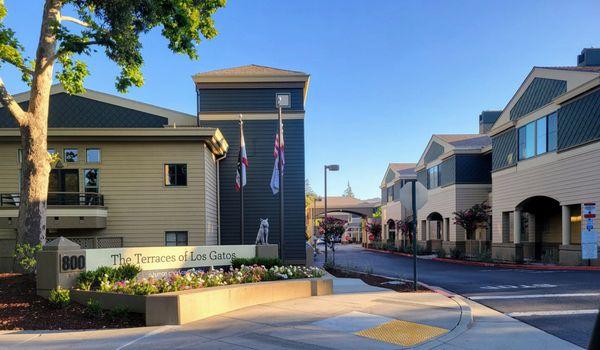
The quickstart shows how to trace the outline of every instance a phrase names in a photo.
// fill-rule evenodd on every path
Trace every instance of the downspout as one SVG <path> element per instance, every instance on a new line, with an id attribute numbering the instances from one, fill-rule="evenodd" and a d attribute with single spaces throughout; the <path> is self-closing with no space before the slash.
<path id="1" fill-rule="evenodd" d="M 216 187 L 217 207 L 217 244 L 221 246 L 221 215 L 220 208 L 221 210 L 220 201 L 220 162 L 227 157 L 227 153 L 224 153 L 223 155 L 217 158 L 216 159 L 216 183 L 217 189 Z"/>

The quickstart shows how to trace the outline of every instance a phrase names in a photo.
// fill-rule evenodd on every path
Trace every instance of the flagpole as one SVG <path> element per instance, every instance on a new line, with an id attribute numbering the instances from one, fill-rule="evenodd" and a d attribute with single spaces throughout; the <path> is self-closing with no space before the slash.
<path id="1" fill-rule="evenodd" d="M 283 261 L 284 259 L 284 198 L 283 163 L 282 150 L 285 146 L 283 137 L 283 133 L 282 108 L 281 103 L 278 103 L 278 110 L 279 132 L 279 155 L 278 159 L 279 163 L 278 165 L 279 177 L 279 189 L 280 211 L 280 230 L 279 245 L 280 257 Z"/>
<path id="2" fill-rule="evenodd" d="M 240 170 L 239 168 L 240 174 L 240 212 L 240 244 L 244 245 L 244 217 L 245 219 L 244 212 L 244 176 L 242 172 L 243 164 L 240 164 Z M 243 125 L 242 114 L 239 115 L 240 131 L 240 143 L 243 136 Z M 241 151 L 241 144 L 240 146 L 240 153 Z M 240 157 L 241 159 L 241 154 Z"/>

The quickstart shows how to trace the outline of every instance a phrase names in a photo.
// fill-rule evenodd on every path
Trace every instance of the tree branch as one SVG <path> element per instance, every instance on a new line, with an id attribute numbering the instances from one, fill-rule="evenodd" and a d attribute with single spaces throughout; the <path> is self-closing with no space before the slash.
<path id="1" fill-rule="evenodd" d="M 19 125 L 23 125 L 26 121 L 27 117 L 25 112 L 14 99 L 12 95 L 8 92 L 2 79 L 0 77 L 0 103 L 6 107 L 14 118 L 15 118 Z"/>
<path id="2" fill-rule="evenodd" d="M 61 14 L 60 21 L 61 22 L 65 21 L 74 23 L 80 25 L 84 27 L 88 27 L 91 25 L 86 22 L 70 16 L 62 16 Z"/>

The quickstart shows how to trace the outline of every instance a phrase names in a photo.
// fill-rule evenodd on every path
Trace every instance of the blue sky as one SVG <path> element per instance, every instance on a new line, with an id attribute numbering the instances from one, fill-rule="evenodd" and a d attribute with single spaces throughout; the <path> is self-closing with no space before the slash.
<path id="1" fill-rule="evenodd" d="M 600 4 L 595 1 L 397 1 L 265 1 L 230 0 L 226 8 L 219 11 L 215 18 L 220 36 L 199 46 L 200 61 L 190 61 L 187 57 L 172 54 L 157 30 L 144 38 L 145 87 L 130 90 L 126 97 L 190 113 L 195 113 L 195 94 L 191 76 L 197 72 L 252 63 L 311 73 L 311 82 L 306 108 L 306 175 L 316 192 L 323 193 L 323 163 L 339 163 L 342 170 L 330 176 L 329 191 L 331 195 L 341 194 L 348 180 L 358 198 L 379 197 L 378 186 L 389 162 L 417 162 L 432 133 L 477 133 L 477 117 L 483 109 L 502 109 L 533 66 L 574 65 L 582 47 L 600 46 L 600 26 L 596 25 L 600 12 Z M 5 0 L 9 11 L 6 21 L 16 32 L 32 57 L 37 42 L 42 5 L 42 0 Z M 85 84 L 89 88 L 114 94 L 116 68 L 99 52 L 88 61 L 92 74 Z M 0 74 L 11 92 L 27 90 L 16 72 L 8 67 L 1 67 Z"/>

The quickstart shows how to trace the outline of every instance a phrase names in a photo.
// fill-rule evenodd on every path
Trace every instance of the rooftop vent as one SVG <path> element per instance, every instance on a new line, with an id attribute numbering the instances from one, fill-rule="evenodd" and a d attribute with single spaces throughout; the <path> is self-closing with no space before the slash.
<path id="1" fill-rule="evenodd" d="M 581 53 L 577 58 L 577 66 L 600 66 L 600 48 L 584 48 Z"/>

